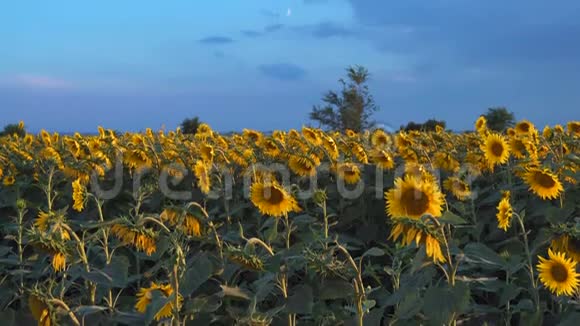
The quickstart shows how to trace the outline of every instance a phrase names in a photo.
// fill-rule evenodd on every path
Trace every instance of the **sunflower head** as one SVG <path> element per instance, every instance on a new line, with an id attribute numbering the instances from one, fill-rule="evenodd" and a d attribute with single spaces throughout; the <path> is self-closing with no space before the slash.
<path id="1" fill-rule="evenodd" d="M 252 202 L 262 214 L 277 217 L 281 217 L 291 212 L 301 211 L 295 199 L 279 184 L 276 182 L 270 181 L 268 182 L 255 182 L 251 187 L 251 192 L 250 196 Z"/>
<path id="2" fill-rule="evenodd" d="M 379 149 L 375 149 L 371 151 L 370 155 L 371 161 L 377 165 L 379 167 L 385 170 L 388 170 L 394 168 L 395 162 L 392 154 L 389 152 L 385 150 Z"/>
<path id="3" fill-rule="evenodd" d="M 476 121 L 475 126 L 475 130 L 479 133 L 483 133 L 486 129 L 487 131 L 487 121 L 485 117 L 485 116 L 481 115 Z"/>
<path id="4" fill-rule="evenodd" d="M 405 176 L 405 179 L 397 178 L 395 181 L 395 187 L 384 194 L 387 201 L 387 213 L 394 218 L 400 217 L 419 218 L 427 214 L 437 217 L 441 216 L 442 212 L 443 196 L 436 183 L 412 176 Z"/>
<path id="5" fill-rule="evenodd" d="M 377 129 L 372 133 L 371 138 L 371 143 L 373 147 L 377 147 L 381 148 L 386 146 L 390 143 L 390 139 L 388 135 L 381 129 Z"/>
<path id="6" fill-rule="evenodd" d="M 567 132 L 571 135 L 576 136 L 580 136 L 580 121 L 571 121 L 567 123 Z"/>
<path id="7" fill-rule="evenodd" d="M 460 200 L 465 200 L 471 196 L 471 192 L 468 184 L 462 180 L 456 177 L 450 177 L 442 183 L 445 189 L 453 194 L 453 196 Z"/>
<path id="8" fill-rule="evenodd" d="M 198 160 L 194 166 L 194 173 L 197 179 L 197 184 L 199 188 L 204 194 L 208 194 L 210 190 L 211 184 L 210 171 L 209 173 L 210 167 L 204 161 Z"/>
<path id="9" fill-rule="evenodd" d="M 553 252 L 550 248 L 548 251 L 549 259 L 539 256 L 539 262 L 537 266 L 539 273 L 539 277 L 544 286 L 557 295 L 565 295 L 572 296 L 578 289 L 579 284 L 578 275 L 576 271 L 576 262 L 571 259 L 566 257 L 565 253 L 561 252 Z"/>
<path id="10" fill-rule="evenodd" d="M 150 305 L 153 300 L 155 293 L 162 296 L 166 298 L 170 297 L 174 291 L 170 284 L 158 284 L 152 281 L 150 287 L 146 287 L 139 289 L 139 291 L 136 295 L 137 301 L 135 305 L 135 309 L 140 313 L 144 313 L 147 311 L 147 307 Z M 155 314 L 154 318 L 158 321 L 171 316 L 175 306 L 175 300 L 170 300 Z M 181 294 L 177 294 L 178 296 L 178 309 L 180 309 L 183 301 Z"/>
<path id="11" fill-rule="evenodd" d="M 556 252 L 564 252 L 568 256 L 572 258 L 576 262 L 580 262 L 580 237 L 564 233 L 554 238 L 551 242 L 551 248 Z"/>
<path id="12" fill-rule="evenodd" d="M 501 199 L 497 207 L 497 212 L 496 217 L 498 221 L 498 228 L 502 229 L 506 232 L 509 227 L 513 216 L 513 211 L 510 200 L 510 191 L 504 191 Z"/>
<path id="13" fill-rule="evenodd" d="M 534 167 L 528 169 L 524 176 L 524 180 L 529 186 L 530 190 L 538 196 L 543 199 L 554 199 L 558 197 L 563 190 L 563 187 L 557 176 L 548 169 L 542 169 Z"/>
<path id="14" fill-rule="evenodd" d="M 535 129 L 535 127 L 530 121 L 526 120 L 522 120 L 516 124 L 515 128 L 514 128 L 517 134 L 520 135 L 528 135 L 532 133 Z"/>
<path id="15" fill-rule="evenodd" d="M 73 196 L 73 209 L 79 212 L 83 210 L 84 209 L 86 193 L 86 189 L 84 185 L 82 183 L 80 178 L 79 178 L 72 182 L 73 193 L 72 198 Z"/>
<path id="16" fill-rule="evenodd" d="M 483 151 L 489 168 L 493 169 L 497 165 L 506 163 L 508 161 L 510 154 L 510 149 L 508 143 L 502 135 L 495 133 L 491 133 L 486 137 L 482 146 Z"/>
<path id="17" fill-rule="evenodd" d="M 347 184 L 356 184 L 360 179 L 360 175 L 361 173 L 358 165 L 350 162 L 341 163 L 337 164 L 336 170 L 338 178 L 342 179 Z"/>

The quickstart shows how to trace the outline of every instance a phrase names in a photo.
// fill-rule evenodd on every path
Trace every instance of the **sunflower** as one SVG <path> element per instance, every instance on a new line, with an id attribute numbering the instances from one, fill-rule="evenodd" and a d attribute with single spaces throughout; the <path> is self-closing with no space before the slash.
<path id="1" fill-rule="evenodd" d="M 469 187 L 465 182 L 460 179 L 456 177 L 450 177 L 444 181 L 443 185 L 445 189 L 453 194 L 453 196 L 462 201 L 468 198 L 471 194 Z"/>
<path id="2" fill-rule="evenodd" d="M 567 130 L 569 134 L 575 136 L 579 136 L 580 134 L 580 121 L 571 121 L 567 123 Z"/>
<path id="3" fill-rule="evenodd" d="M 389 144 L 390 140 L 388 135 L 381 129 L 377 129 L 372 133 L 371 138 L 371 144 L 375 147 L 384 147 Z"/>
<path id="4" fill-rule="evenodd" d="M 497 211 L 496 217 L 498 221 L 498 228 L 503 229 L 505 232 L 509 228 L 513 214 L 513 210 L 510 201 L 510 191 L 504 191 L 501 199 L 497 207 L 498 213 Z"/>
<path id="5" fill-rule="evenodd" d="M 320 138 L 316 130 L 307 127 L 303 127 L 302 130 L 302 134 L 306 140 L 310 143 L 315 146 L 319 146 L 322 143 Z"/>
<path id="6" fill-rule="evenodd" d="M 492 169 L 497 165 L 506 163 L 508 161 L 510 154 L 510 149 L 505 139 L 502 135 L 496 133 L 492 133 L 486 137 L 482 146 L 482 149 L 489 167 Z"/>
<path id="7" fill-rule="evenodd" d="M 269 138 L 264 141 L 261 145 L 264 154 L 269 157 L 274 158 L 278 157 L 279 156 L 281 152 L 276 142 L 273 138 Z"/>
<path id="8" fill-rule="evenodd" d="M 357 133 L 354 131 L 350 129 L 346 129 L 345 134 L 348 138 L 353 138 L 357 137 Z"/>
<path id="9" fill-rule="evenodd" d="M 247 129 L 243 129 L 243 137 L 249 141 L 255 143 L 259 143 L 261 140 L 263 136 L 264 135 L 260 132 L 255 130 Z"/>
<path id="10" fill-rule="evenodd" d="M 136 310 L 141 313 L 145 313 L 147 310 L 147 308 L 151 303 L 153 299 L 153 295 L 157 290 L 163 297 L 168 298 L 173 295 L 174 291 L 170 284 L 159 284 L 152 282 L 149 288 L 141 288 L 136 295 L 137 301 L 135 305 Z M 157 321 L 171 316 L 174 309 L 175 300 L 170 300 L 158 311 L 156 313 L 154 317 Z M 181 309 L 181 305 L 183 301 L 183 297 L 178 292 L 178 309 Z"/>
<path id="11" fill-rule="evenodd" d="M 73 191 L 73 209 L 79 212 L 81 212 L 84 208 L 86 193 L 86 188 L 81 184 L 81 180 L 80 178 L 73 181 L 72 185 Z"/>
<path id="12" fill-rule="evenodd" d="M 295 199 L 281 186 L 276 182 L 270 181 L 268 182 L 255 182 L 251 187 L 251 192 L 250 196 L 252 202 L 262 214 L 276 217 L 280 217 L 292 212 L 301 211 Z"/>
<path id="13" fill-rule="evenodd" d="M 485 117 L 485 116 L 481 115 L 477 120 L 475 124 L 475 129 L 479 134 L 484 133 L 487 129 L 487 121 Z"/>
<path id="14" fill-rule="evenodd" d="M 337 159 L 339 155 L 339 151 L 335 141 L 334 140 L 331 136 L 326 135 L 322 135 L 322 144 L 327 153 L 331 160 L 335 160 Z"/>
<path id="15" fill-rule="evenodd" d="M 395 163 L 393 157 L 393 155 L 388 152 L 389 151 L 379 149 L 375 149 L 371 151 L 370 155 L 371 161 L 377 165 L 379 167 L 385 170 L 388 170 L 394 168 Z"/>
<path id="16" fill-rule="evenodd" d="M 142 150 L 138 149 L 134 149 L 126 152 L 124 158 L 127 163 L 128 167 L 140 171 L 152 167 L 152 160 L 148 157 L 146 152 Z"/>
<path id="17" fill-rule="evenodd" d="M 57 272 L 62 271 L 66 269 L 66 258 L 65 254 L 61 252 L 56 252 L 52 257 L 52 263 L 53 269 Z"/>
<path id="18" fill-rule="evenodd" d="M 543 128 L 542 136 L 547 139 L 551 139 L 553 135 L 553 130 L 547 125 Z"/>
<path id="19" fill-rule="evenodd" d="M 288 162 L 290 169 L 296 174 L 300 176 L 311 176 L 316 174 L 316 167 L 320 164 L 320 160 L 316 156 L 312 155 L 308 156 L 290 155 Z"/>
<path id="20" fill-rule="evenodd" d="M 516 124 L 515 128 L 514 128 L 517 134 L 520 135 L 528 135 L 532 133 L 535 129 L 534 125 L 529 121 L 527 120 L 522 120 Z"/>
<path id="21" fill-rule="evenodd" d="M 524 175 L 524 179 L 529 186 L 529 189 L 542 199 L 554 199 L 558 197 L 563 190 L 563 187 L 557 176 L 547 169 L 533 168 L 529 168 Z"/>
<path id="22" fill-rule="evenodd" d="M 28 298 L 28 305 L 31 313 L 34 318 L 38 323 L 39 326 L 51 326 L 51 320 L 49 307 L 42 299 L 32 293 Z"/>
<path id="23" fill-rule="evenodd" d="M 51 236 L 55 234 L 59 236 L 61 240 L 70 240 L 70 235 L 63 225 L 65 223 L 65 219 L 63 215 L 54 213 L 55 212 L 47 213 L 40 210 L 38 216 L 34 222 L 35 227 L 42 232 L 50 232 Z"/>
<path id="24" fill-rule="evenodd" d="M 356 157 L 359 162 L 364 164 L 368 164 L 368 157 L 364 148 L 362 145 L 356 142 L 351 142 L 350 145 L 350 149 L 352 154 Z"/>
<path id="25" fill-rule="evenodd" d="M 208 194 L 210 190 L 211 185 L 211 181 L 208 169 L 208 167 L 203 161 L 199 160 L 195 163 L 194 169 L 194 173 L 197 179 L 197 184 L 200 189 L 204 194 Z"/>
<path id="26" fill-rule="evenodd" d="M 579 284 L 578 275 L 576 271 L 576 262 L 571 259 L 566 257 L 565 253 L 553 252 L 550 248 L 548 251 L 549 259 L 539 256 L 539 262 L 537 266 L 539 273 L 539 277 L 542 283 L 553 293 L 557 295 L 565 295 L 572 296 L 578 289 Z"/>
<path id="27" fill-rule="evenodd" d="M 185 215 L 185 219 L 183 227 L 184 232 L 188 235 L 197 237 L 201 236 L 201 225 L 199 220 L 194 216 L 190 214 Z"/>
<path id="28" fill-rule="evenodd" d="M 339 163 L 336 168 L 337 174 L 339 178 L 343 180 L 347 184 L 356 184 L 360 179 L 360 175 L 361 173 L 359 168 L 356 164 L 348 162 L 343 163 Z"/>
<path id="29" fill-rule="evenodd" d="M 450 154 L 446 152 L 437 152 L 434 156 L 434 162 L 437 167 L 443 170 L 450 172 L 454 172 L 459 170 L 460 166 L 459 162 Z"/>
<path id="30" fill-rule="evenodd" d="M 3 178 L 3 185 L 7 187 L 10 186 L 12 186 L 15 182 L 15 177 L 12 175 L 8 175 Z"/>
<path id="31" fill-rule="evenodd" d="M 139 250 L 144 252 L 150 257 L 156 250 L 156 245 L 152 230 L 138 230 L 128 226 L 120 224 L 114 224 L 111 228 L 112 234 L 119 238 L 123 244 L 127 245 L 131 245 L 135 247 Z"/>
<path id="32" fill-rule="evenodd" d="M 426 214 L 430 214 L 434 217 L 439 217 L 442 213 L 443 196 L 436 183 L 423 180 L 414 176 L 405 176 L 405 179 L 397 178 L 395 181 L 395 187 L 384 194 L 387 201 L 387 213 L 392 217 L 402 217 L 419 218 Z"/>
<path id="33" fill-rule="evenodd" d="M 514 157 L 518 159 L 521 159 L 525 157 L 525 152 L 527 149 L 523 140 L 517 137 L 512 137 L 510 140 L 510 148 Z"/>
<path id="34" fill-rule="evenodd" d="M 418 246 L 425 246 L 427 256 L 432 258 L 434 262 L 442 263 L 446 261 L 442 252 L 439 240 L 428 232 L 426 232 L 412 225 L 409 225 L 403 222 L 397 222 L 392 229 L 389 239 L 398 240 L 402 235 L 401 243 L 407 246 L 414 242 Z"/>
<path id="35" fill-rule="evenodd" d="M 563 252 L 577 262 L 580 262 L 580 239 L 570 235 L 566 234 L 562 234 L 556 238 L 551 241 L 551 247 L 554 251 L 559 252 Z"/>
<path id="36" fill-rule="evenodd" d="M 203 162 L 209 165 L 211 165 L 213 161 L 215 155 L 213 147 L 209 145 L 203 144 L 202 144 L 199 151 L 201 158 Z"/>

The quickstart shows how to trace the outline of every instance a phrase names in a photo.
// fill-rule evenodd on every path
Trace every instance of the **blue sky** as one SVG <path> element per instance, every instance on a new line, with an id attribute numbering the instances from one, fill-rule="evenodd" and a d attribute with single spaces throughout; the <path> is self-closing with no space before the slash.
<path id="1" fill-rule="evenodd" d="M 253 128 L 263 130 L 298 128 L 308 122 L 308 113 L 328 89 L 336 89 L 347 65 L 360 64 L 368 68 L 373 76 L 369 86 L 381 110 L 374 117 L 379 123 L 396 127 L 411 120 L 444 119 L 452 129 L 470 129 L 477 116 L 491 106 L 506 106 L 520 118 L 527 118 L 540 125 L 560 123 L 580 117 L 580 1 L 500 0 L 231 0 L 197 1 L 102 0 L 98 1 L 57 0 L 36 2 L 6 1 L 0 5 L 0 124 L 24 120 L 32 132 L 43 128 L 60 131 L 95 131 L 97 125 L 124 130 L 175 128 L 185 117 L 198 116 L 219 131 Z"/>

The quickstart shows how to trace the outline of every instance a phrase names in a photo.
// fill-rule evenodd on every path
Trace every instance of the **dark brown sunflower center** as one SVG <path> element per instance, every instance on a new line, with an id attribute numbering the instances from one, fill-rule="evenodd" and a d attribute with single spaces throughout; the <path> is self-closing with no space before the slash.
<path id="1" fill-rule="evenodd" d="M 565 282 L 568 278 L 568 271 L 566 267 L 559 263 L 554 263 L 551 268 L 550 272 L 554 280 L 559 283 Z"/>
<path id="2" fill-rule="evenodd" d="M 467 190 L 467 189 L 466 185 L 461 182 L 455 182 L 454 184 L 454 188 L 458 191 L 463 192 Z"/>
<path id="3" fill-rule="evenodd" d="M 497 157 L 501 157 L 504 151 L 504 147 L 502 143 L 497 141 L 495 141 L 491 144 L 490 149 L 493 155 Z"/>
<path id="4" fill-rule="evenodd" d="M 556 183 L 552 176 L 549 175 L 541 172 L 539 172 L 534 175 L 534 179 L 537 184 L 544 188 L 552 188 Z"/>
<path id="5" fill-rule="evenodd" d="M 403 191 L 401 197 L 401 203 L 402 207 L 406 210 L 408 214 L 413 215 L 423 215 L 427 210 L 429 206 L 429 200 L 428 195 L 419 189 L 411 188 Z"/>
<path id="6" fill-rule="evenodd" d="M 525 133 L 529 132 L 530 126 L 528 123 L 523 123 L 519 125 L 518 126 L 518 130 L 520 130 L 520 131 Z"/>
<path id="7" fill-rule="evenodd" d="M 264 197 L 266 201 L 270 204 L 275 205 L 280 204 L 284 199 L 284 195 L 281 190 L 275 187 L 271 186 L 270 187 L 266 187 L 264 190 Z"/>
<path id="8" fill-rule="evenodd" d="M 525 150 L 525 146 L 523 142 L 520 140 L 516 140 L 514 143 L 514 150 L 521 152 Z"/>

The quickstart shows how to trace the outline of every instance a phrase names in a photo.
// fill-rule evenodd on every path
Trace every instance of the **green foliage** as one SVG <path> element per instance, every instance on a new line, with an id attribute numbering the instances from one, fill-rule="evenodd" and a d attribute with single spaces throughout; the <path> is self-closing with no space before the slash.
<path id="1" fill-rule="evenodd" d="M 509 111 L 504 107 L 494 107 L 489 109 L 484 115 L 487 121 L 487 127 L 492 130 L 500 132 L 504 131 L 508 128 L 515 126 L 515 117 L 514 113 Z"/>
<path id="2" fill-rule="evenodd" d="M 3 136 L 7 136 L 16 135 L 19 137 L 23 137 L 26 135 L 26 131 L 23 124 L 19 123 L 20 124 L 9 124 L 4 127 L 2 132 L 0 132 L 0 137 Z"/>
<path id="3" fill-rule="evenodd" d="M 400 130 L 409 131 L 422 131 L 424 132 L 435 131 L 437 127 L 438 126 L 444 130 L 445 130 L 446 126 L 446 122 L 442 120 L 430 119 L 423 123 L 410 122 L 405 126 L 401 126 Z"/>
<path id="4" fill-rule="evenodd" d="M 185 134 L 194 134 L 197 132 L 198 128 L 201 123 L 200 119 L 197 117 L 193 117 L 195 118 L 188 118 L 184 119 L 180 125 L 182 133 Z"/>
<path id="5" fill-rule="evenodd" d="M 349 129 L 358 132 L 366 128 L 372 127 L 374 123 L 371 119 L 372 114 L 379 109 L 376 105 L 372 96 L 369 91 L 367 83 L 370 75 L 367 69 L 361 66 L 352 66 L 347 68 L 347 80 L 342 79 L 338 80 L 342 88 L 339 92 L 329 91 L 322 99 L 325 105 L 321 106 L 314 106 L 309 118 L 316 122 L 322 127 L 332 130 L 339 130 L 343 131 Z"/>

